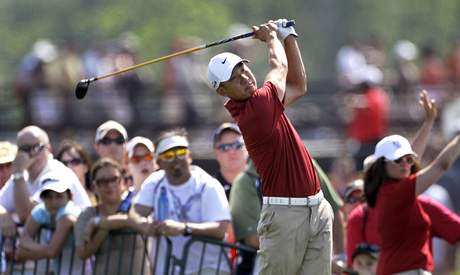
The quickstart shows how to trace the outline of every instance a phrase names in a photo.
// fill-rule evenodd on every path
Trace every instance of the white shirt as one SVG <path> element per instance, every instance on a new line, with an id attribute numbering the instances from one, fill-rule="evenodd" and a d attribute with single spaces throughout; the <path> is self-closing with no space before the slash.
<path id="1" fill-rule="evenodd" d="M 190 179 L 179 186 L 170 185 L 163 170 L 156 171 L 149 176 L 144 182 L 134 201 L 135 204 L 139 204 L 153 209 L 152 216 L 158 216 L 158 203 L 162 187 L 167 190 L 168 204 L 168 219 L 184 222 L 199 223 L 217 221 L 230 221 L 231 217 L 228 202 L 222 185 L 214 178 L 197 166 L 192 166 Z M 198 271 L 199 260 L 201 256 L 202 246 L 200 243 L 195 243 L 190 250 L 187 262 L 187 266 L 186 275 Z M 207 245 L 206 250 L 203 268 L 211 268 L 216 267 L 219 255 L 218 247 Z M 182 256 L 183 245 L 189 240 L 189 237 L 179 236 L 171 237 L 173 249 L 173 255 L 178 258 Z M 166 246 L 164 241 L 161 241 L 159 259 L 157 270 L 163 270 L 162 261 Z M 228 270 L 226 260 L 221 257 L 221 270 Z"/>
<path id="2" fill-rule="evenodd" d="M 61 181 L 70 181 L 71 183 L 72 201 L 78 206 L 83 209 L 91 205 L 91 203 L 86 191 L 81 184 L 78 178 L 73 171 L 57 160 L 50 158 L 47 165 L 45 167 L 34 181 L 29 181 L 26 175 L 26 185 L 30 195 L 33 200 L 40 202 L 39 196 L 38 192 L 42 186 L 50 182 Z M 9 213 L 15 213 L 14 186 L 13 175 L 0 190 L 0 205 L 4 207 Z"/>

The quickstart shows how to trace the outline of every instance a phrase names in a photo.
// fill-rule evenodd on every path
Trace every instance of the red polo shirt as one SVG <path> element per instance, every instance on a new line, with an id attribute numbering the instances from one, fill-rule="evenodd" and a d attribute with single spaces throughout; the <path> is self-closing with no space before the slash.
<path id="1" fill-rule="evenodd" d="M 392 181 L 384 182 L 380 188 L 376 203 L 375 209 L 377 218 L 377 227 L 381 242 L 381 250 L 377 273 L 378 275 L 389 274 L 421 268 L 426 270 L 433 271 L 434 267 L 432 254 L 430 249 L 431 239 L 430 232 L 431 224 L 431 220 L 429 216 L 422 207 L 420 203 L 416 198 L 415 191 L 416 177 L 415 174 L 407 178 L 399 181 Z"/>
<path id="2" fill-rule="evenodd" d="M 346 243 L 347 263 L 350 268 L 352 264 L 352 254 L 354 250 L 359 243 L 367 243 L 381 245 L 381 243 L 377 229 L 377 218 L 375 208 L 368 207 L 363 203 L 356 207 L 351 213 L 347 222 L 347 234 Z M 434 237 L 438 237 L 449 242 L 449 243 L 454 244 L 460 241 L 460 217 L 448 209 L 440 203 L 431 198 L 421 194 L 417 199 L 423 209 L 429 216 L 431 220 L 430 240 Z M 367 209 L 367 218 L 365 222 L 365 209 Z M 430 241 L 430 250 L 432 253 L 432 244 Z"/>
<path id="3" fill-rule="evenodd" d="M 320 184 L 318 176 L 313 166 L 312 160 L 302 140 L 285 114 L 283 105 L 277 95 L 276 87 L 270 82 L 265 82 L 263 87 L 257 89 L 251 97 L 244 101 L 229 100 L 225 106 L 237 123 L 242 133 L 246 147 L 260 177 L 262 182 L 262 195 L 267 196 L 290 197 L 305 197 L 313 195 L 320 191 Z"/>

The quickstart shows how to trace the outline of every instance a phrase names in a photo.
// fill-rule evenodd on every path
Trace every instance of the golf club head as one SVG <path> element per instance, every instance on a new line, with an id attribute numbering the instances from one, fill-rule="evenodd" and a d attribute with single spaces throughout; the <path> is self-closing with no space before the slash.
<path id="1" fill-rule="evenodd" d="M 79 81 L 76 87 L 75 94 L 77 98 L 78 99 L 82 99 L 86 96 L 88 89 L 90 83 L 92 82 L 91 79 L 84 79 Z"/>

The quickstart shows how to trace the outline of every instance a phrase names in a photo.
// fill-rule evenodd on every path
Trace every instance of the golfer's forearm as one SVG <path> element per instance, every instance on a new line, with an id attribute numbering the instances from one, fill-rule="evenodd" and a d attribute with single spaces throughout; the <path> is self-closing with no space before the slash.
<path id="1" fill-rule="evenodd" d="M 307 92 L 307 80 L 305 68 L 299 48 L 295 37 L 291 35 L 284 40 L 284 46 L 288 64 L 288 72 L 286 82 L 287 86 L 286 91 L 286 106 L 295 101 L 302 96 Z"/>

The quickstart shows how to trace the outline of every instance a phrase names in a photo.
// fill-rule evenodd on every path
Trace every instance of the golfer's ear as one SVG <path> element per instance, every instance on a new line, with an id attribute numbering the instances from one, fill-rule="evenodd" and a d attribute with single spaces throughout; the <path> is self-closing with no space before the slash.
<path id="1" fill-rule="evenodd" d="M 219 95 L 224 96 L 226 96 L 225 91 L 225 90 L 221 84 L 217 89 L 216 91 Z"/>

